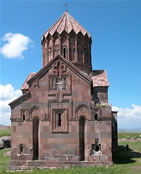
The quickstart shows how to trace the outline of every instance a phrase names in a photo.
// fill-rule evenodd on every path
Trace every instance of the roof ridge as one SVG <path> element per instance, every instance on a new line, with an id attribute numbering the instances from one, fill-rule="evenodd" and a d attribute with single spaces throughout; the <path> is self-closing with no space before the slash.
<path id="1" fill-rule="evenodd" d="M 68 15 L 72 18 L 70 19 L 74 20 L 79 27 L 79 28 L 81 32 L 81 27 L 84 31 L 85 29 L 85 31 L 88 35 L 89 33 L 77 20 L 68 13 Z M 83 34 L 83 33 L 82 32 L 82 34 Z"/>
<path id="2" fill-rule="evenodd" d="M 64 13 L 51 27 L 45 32 L 44 33 L 42 37 L 43 39 L 43 36 L 50 32 L 53 27 L 59 22 L 59 19 L 60 21 L 62 17 L 63 19 Z M 46 37 L 46 36 L 45 35 L 45 37 Z"/>
<path id="3" fill-rule="evenodd" d="M 60 22 L 56 29 L 56 31 L 59 27 L 61 23 L 65 17 L 65 15 L 64 13 L 61 20 L 60 18 Z M 61 31 L 61 33 L 62 33 L 62 32 Z"/>
<path id="4" fill-rule="evenodd" d="M 64 31 L 66 31 L 68 34 L 73 30 L 77 35 L 80 31 L 83 35 L 84 37 L 87 34 L 90 39 L 91 37 L 91 36 L 89 32 L 81 25 L 80 24 L 77 20 L 68 13 L 68 11 L 64 11 L 66 12 L 54 23 L 56 24 L 54 24 L 43 34 L 42 38 L 42 40 L 44 36 L 47 37 L 49 33 L 51 36 L 56 32 L 58 32 L 60 34 Z"/>
<path id="5" fill-rule="evenodd" d="M 75 33 L 73 25 L 71 19 L 70 22 L 72 26 L 72 30 L 71 31 L 73 30 Z M 70 16 L 71 16 L 71 15 L 70 14 Z"/>
<path id="6" fill-rule="evenodd" d="M 66 27 L 67 21 L 67 15 L 65 15 L 65 25 L 64 29 L 67 33 L 69 31 L 66 31 L 66 29 L 67 25 Z"/>

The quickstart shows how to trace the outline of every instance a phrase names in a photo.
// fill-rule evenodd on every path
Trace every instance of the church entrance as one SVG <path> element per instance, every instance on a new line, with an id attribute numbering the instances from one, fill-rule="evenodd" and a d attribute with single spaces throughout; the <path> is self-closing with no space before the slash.
<path id="1" fill-rule="evenodd" d="M 81 115 L 79 122 L 79 151 L 80 161 L 84 161 L 85 159 L 85 118 L 82 116 Z"/>
<path id="2" fill-rule="evenodd" d="M 39 121 L 38 117 L 34 117 L 33 120 L 33 160 L 38 160 L 39 154 L 39 149 L 38 151 L 39 147 L 38 136 L 39 132 L 38 134 L 39 128 Z"/>

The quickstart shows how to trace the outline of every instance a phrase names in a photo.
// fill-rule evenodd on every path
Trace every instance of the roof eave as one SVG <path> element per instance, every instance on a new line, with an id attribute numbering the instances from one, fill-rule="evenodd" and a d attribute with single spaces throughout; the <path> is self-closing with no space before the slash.
<path id="1" fill-rule="evenodd" d="M 11 108 L 12 109 L 13 109 L 17 106 L 24 101 L 26 101 L 29 97 L 30 99 L 31 94 L 32 93 L 28 92 L 26 93 L 14 100 L 8 104 Z"/>

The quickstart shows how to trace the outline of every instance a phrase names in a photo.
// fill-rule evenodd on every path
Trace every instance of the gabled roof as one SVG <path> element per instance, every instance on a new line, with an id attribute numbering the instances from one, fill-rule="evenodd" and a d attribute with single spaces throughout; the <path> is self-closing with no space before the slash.
<path id="1" fill-rule="evenodd" d="M 85 81 L 90 84 L 91 84 L 91 78 L 85 73 L 81 71 L 74 65 L 66 59 L 60 55 L 57 56 L 53 59 L 44 67 L 32 77 L 27 81 L 27 85 L 28 83 L 29 85 L 37 79 L 41 77 L 50 69 L 52 64 L 57 60 L 59 59 L 65 63 L 71 70 Z"/>
<path id="2" fill-rule="evenodd" d="M 91 78 L 93 82 L 93 87 L 108 87 L 109 85 L 107 74 L 106 70 L 94 70 L 91 75 Z"/>
<path id="3" fill-rule="evenodd" d="M 59 55 L 57 56 L 53 59 L 44 67 L 38 72 L 36 73 L 31 73 L 29 74 L 21 88 L 22 90 L 25 89 L 29 89 L 29 85 L 37 79 L 41 77 L 50 69 L 52 64 L 57 60 L 59 59 L 61 60 L 76 74 L 89 84 L 91 84 L 91 78 L 85 73 L 81 71 L 75 66 L 70 62 L 61 56 Z M 15 108 L 17 106 L 31 97 L 31 93 L 29 91 L 27 92 L 15 100 L 8 104 L 11 106 L 11 109 Z"/>
<path id="4" fill-rule="evenodd" d="M 29 81 L 36 73 L 35 72 L 31 72 L 27 77 L 23 84 L 21 88 L 21 90 L 29 89 L 29 84 L 28 86 L 27 81 Z"/>
<path id="5" fill-rule="evenodd" d="M 31 93 L 29 92 L 28 92 L 24 94 L 18 98 L 8 104 L 8 106 L 9 104 L 12 110 L 14 108 L 25 101 L 31 97 Z"/>
<path id="6" fill-rule="evenodd" d="M 60 34 L 64 31 L 65 31 L 69 34 L 72 31 L 74 31 L 75 34 L 78 34 L 80 31 L 84 37 L 87 34 L 90 39 L 91 37 L 91 36 L 88 31 L 81 26 L 68 12 L 69 11 L 65 11 L 65 12 L 54 25 L 50 28 L 48 29 L 50 30 L 46 31 L 42 37 L 42 40 L 44 36 L 46 38 L 50 33 L 51 37 L 56 31 L 59 35 Z"/>

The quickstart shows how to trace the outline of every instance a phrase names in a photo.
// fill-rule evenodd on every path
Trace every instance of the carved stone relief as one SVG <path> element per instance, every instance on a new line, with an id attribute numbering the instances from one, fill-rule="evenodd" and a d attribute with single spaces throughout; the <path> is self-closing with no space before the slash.
<path id="1" fill-rule="evenodd" d="M 75 110 L 75 116 L 76 118 L 74 119 L 79 119 L 79 117 L 84 116 L 85 116 L 86 119 L 90 119 L 90 115 L 91 115 L 87 106 L 85 105 L 79 105 Z"/>
<path id="2" fill-rule="evenodd" d="M 33 106 L 30 110 L 29 114 L 30 116 L 30 120 L 34 119 L 32 118 L 36 116 L 41 120 L 48 120 L 47 116 L 44 110 L 40 108 L 41 107 L 34 105 L 36 106 Z"/>

